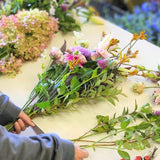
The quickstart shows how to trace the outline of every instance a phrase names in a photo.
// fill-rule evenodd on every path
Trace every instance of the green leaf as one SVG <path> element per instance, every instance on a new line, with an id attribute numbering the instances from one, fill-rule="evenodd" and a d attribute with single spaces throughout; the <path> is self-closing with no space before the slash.
<path id="1" fill-rule="evenodd" d="M 148 114 L 151 113 L 152 110 L 149 103 L 147 103 L 141 107 L 141 111 L 144 113 Z"/>
<path id="2" fill-rule="evenodd" d="M 124 159 L 126 160 L 130 160 L 130 156 L 127 152 L 120 150 L 118 150 L 118 154 Z"/>
<path id="3" fill-rule="evenodd" d="M 57 87 L 58 95 L 63 95 L 65 93 L 66 89 L 66 85 L 64 84 L 62 86 L 61 84 L 58 88 Z"/>
<path id="4" fill-rule="evenodd" d="M 102 118 L 102 122 L 105 123 L 107 123 L 109 120 L 109 116 L 103 116 Z"/>
<path id="5" fill-rule="evenodd" d="M 158 65 L 158 69 L 160 72 L 160 65 Z"/>
<path id="6" fill-rule="evenodd" d="M 120 125 L 122 129 L 125 129 L 130 123 L 130 119 L 124 119 L 126 120 L 122 121 Z"/>
<path id="7" fill-rule="evenodd" d="M 91 129 L 96 132 L 101 133 L 105 132 L 105 129 L 102 127 L 98 127 Z"/>
<path id="8" fill-rule="evenodd" d="M 149 148 L 151 147 L 151 146 L 148 140 L 146 139 L 142 141 L 143 145 Z"/>
<path id="9" fill-rule="evenodd" d="M 105 98 L 113 105 L 115 106 L 115 102 L 113 98 L 109 97 Z"/>
<path id="10" fill-rule="evenodd" d="M 92 74 L 92 78 L 95 78 L 97 76 L 97 72 L 98 68 L 94 69 Z"/>
<path id="11" fill-rule="evenodd" d="M 95 84 L 95 86 L 99 86 L 101 82 L 100 79 L 98 79 Z"/>
<path id="12" fill-rule="evenodd" d="M 44 102 L 39 103 L 35 104 L 40 108 L 43 108 L 44 109 L 49 107 L 50 105 L 50 101 L 46 101 Z"/>
<path id="13" fill-rule="evenodd" d="M 123 148 L 128 150 L 132 150 L 133 148 L 131 144 L 132 143 L 126 142 L 123 144 Z"/>
<path id="14" fill-rule="evenodd" d="M 60 103 L 60 99 L 57 97 L 55 97 L 54 100 L 54 105 L 59 105 Z"/>
<path id="15" fill-rule="evenodd" d="M 135 132 L 135 130 L 134 130 L 131 128 L 125 132 L 125 137 L 124 135 L 125 139 L 127 139 L 128 140 L 132 138 Z"/>
<path id="16" fill-rule="evenodd" d="M 154 126 L 150 123 L 145 122 L 141 122 L 140 124 L 135 126 L 135 129 L 138 130 L 143 130 L 149 128 L 147 127 L 151 127 Z"/>
<path id="17" fill-rule="evenodd" d="M 101 124 L 103 117 L 102 115 L 98 115 L 96 116 L 98 125 Z"/>
<path id="18" fill-rule="evenodd" d="M 128 113 L 128 107 L 126 111 L 126 108 L 124 108 L 123 111 L 122 115 L 127 115 Z"/>
<path id="19" fill-rule="evenodd" d="M 73 76 L 72 80 L 71 81 L 71 87 L 70 85 L 71 90 L 78 91 L 80 87 L 79 85 L 80 85 L 80 83 L 77 78 L 77 76 Z M 79 86 L 79 87 L 78 87 L 78 86 Z"/>

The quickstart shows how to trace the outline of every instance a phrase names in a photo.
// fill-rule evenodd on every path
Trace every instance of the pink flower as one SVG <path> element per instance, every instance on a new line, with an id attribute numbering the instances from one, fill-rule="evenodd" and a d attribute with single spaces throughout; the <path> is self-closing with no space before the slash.
<path id="1" fill-rule="evenodd" d="M 72 62 L 73 67 L 72 65 L 73 68 L 77 65 L 81 66 L 79 67 L 84 67 L 81 65 L 87 62 L 87 61 L 84 55 L 81 54 L 81 52 L 76 53 L 76 55 L 74 55 L 75 52 L 72 53 L 72 54 L 66 53 L 64 56 L 64 62 L 68 62 L 68 61 Z"/>
<path id="2" fill-rule="evenodd" d="M 49 55 L 52 59 L 54 59 L 57 64 L 63 64 L 64 62 L 64 56 L 60 49 L 55 47 L 52 47 L 52 48 Z"/>
<path id="3" fill-rule="evenodd" d="M 96 49 L 96 52 L 104 58 L 108 58 L 109 56 L 109 54 L 106 50 L 102 49 Z"/>
<path id="4" fill-rule="evenodd" d="M 92 60 L 96 60 L 100 57 L 99 53 L 94 51 L 93 53 L 92 51 L 91 58 Z"/>
<path id="5" fill-rule="evenodd" d="M 155 105 L 159 105 L 160 103 L 160 89 L 156 89 L 155 91 L 154 89 L 153 96 L 153 101 L 157 104 Z"/>
<path id="6" fill-rule="evenodd" d="M 67 53 L 63 56 L 65 57 L 64 62 L 72 61 L 73 59 L 73 55 L 68 53 Z"/>
<path id="7" fill-rule="evenodd" d="M 89 61 L 91 58 L 91 51 L 83 47 L 77 46 L 78 47 L 73 47 L 72 50 L 72 52 L 76 52 L 77 51 L 81 52 L 81 54 L 83 54 Z"/>
<path id="8" fill-rule="evenodd" d="M 102 59 L 98 61 L 98 64 L 102 70 L 106 68 L 108 65 L 108 60 L 106 59 Z"/>
<path id="9" fill-rule="evenodd" d="M 156 110 L 158 111 L 153 112 L 153 115 L 160 116 L 160 111 Z"/>
<path id="10" fill-rule="evenodd" d="M 83 64 L 87 62 L 86 58 L 85 57 L 85 56 L 80 53 L 78 53 L 78 54 L 74 56 L 78 59 L 79 59 L 81 64 Z"/>

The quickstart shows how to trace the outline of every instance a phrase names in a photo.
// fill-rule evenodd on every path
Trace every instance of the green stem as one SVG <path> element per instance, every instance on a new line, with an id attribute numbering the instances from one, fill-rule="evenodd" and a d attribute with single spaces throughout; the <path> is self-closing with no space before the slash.
<path id="1" fill-rule="evenodd" d="M 148 87 L 144 87 L 144 89 L 153 88 L 160 88 L 160 86 L 146 86 Z"/>
<path id="2" fill-rule="evenodd" d="M 121 130 L 120 130 L 115 133 L 110 134 L 96 141 L 89 145 L 85 145 L 87 146 L 83 148 L 88 148 L 93 146 L 93 145 L 102 141 L 105 139 L 106 139 L 116 134 L 123 132 L 125 129 Z"/>
<path id="3" fill-rule="evenodd" d="M 71 94 L 71 93 L 75 92 L 75 90 L 83 85 L 89 81 L 90 81 L 95 78 L 97 78 L 106 72 L 106 70 L 103 70 L 101 73 L 96 76 L 90 78 L 80 84 L 72 90 L 69 92 L 60 97 L 61 98 L 67 97 L 66 96 Z"/>
<path id="4" fill-rule="evenodd" d="M 78 140 L 82 139 L 95 135 L 100 134 L 97 132 L 93 132 L 95 133 L 92 133 L 88 135 L 82 136 L 76 139 L 72 139 L 71 141 L 80 141 Z"/>

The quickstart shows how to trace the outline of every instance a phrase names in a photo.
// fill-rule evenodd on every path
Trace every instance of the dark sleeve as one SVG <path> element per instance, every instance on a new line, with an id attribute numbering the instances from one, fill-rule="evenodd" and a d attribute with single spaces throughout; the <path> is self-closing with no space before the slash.
<path id="1" fill-rule="evenodd" d="M 28 137 L 14 134 L 6 131 L 6 129 L 2 126 L 0 126 L 0 160 L 27 160 L 74 160 L 74 146 L 72 142 L 68 140 L 62 139 L 57 135 L 55 134 L 44 134 L 33 136 Z"/>
<path id="2" fill-rule="evenodd" d="M 15 120 L 16 120 L 16 119 L 18 116 L 20 112 L 20 108 L 15 105 L 11 102 L 9 101 L 9 97 L 6 95 L 2 93 L 0 93 L 0 125 L 4 125 Z"/>

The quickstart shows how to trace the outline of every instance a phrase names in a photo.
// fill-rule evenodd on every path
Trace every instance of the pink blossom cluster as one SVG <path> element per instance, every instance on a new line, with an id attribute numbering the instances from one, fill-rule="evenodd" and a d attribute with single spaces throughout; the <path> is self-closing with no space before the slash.
<path id="1" fill-rule="evenodd" d="M 105 36 L 102 40 L 98 45 L 98 46 L 94 51 L 90 51 L 90 50 L 82 46 L 88 46 L 88 42 L 89 41 L 82 41 L 87 43 L 87 44 L 82 43 L 84 45 L 80 46 L 82 38 L 82 34 L 79 34 L 77 31 L 75 35 L 76 37 L 75 45 L 76 44 L 78 44 L 78 46 L 76 46 L 65 51 L 64 54 L 60 51 L 60 49 L 53 47 L 50 52 L 50 55 L 52 59 L 54 59 L 57 64 L 62 64 L 69 63 L 70 70 L 77 66 L 83 67 L 83 64 L 87 63 L 87 61 L 97 61 L 97 65 L 103 70 L 104 69 L 109 65 L 110 61 L 112 61 L 111 56 L 112 55 L 111 53 L 115 51 L 116 52 L 117 45 L 117 41 L 114 42 L 116 43 L 111 44 L 112 38 L 110 35 Z"/>
<path id="2" fill-rule="evenodd" d="M 58 20 L 54 18 L 49 16 L 48 12 L 44 11 L 40 11 L 37 9 L 33 9 L 35 10 L 27 11 L 20 11 L 15 15 L 10 15 L 9 17 L 3 16 L 1 20 L 0 21 L 0 50 L 4 52 L 3 54 L 4 59 L 0 61 L 0 70 L 3 74 L 11 72 L 15 72 L 13 66 L 12 70 L 8 71 L 9 67 L 6 67 L 11 64 L 9 59 L 11 55 L 15 57 L 15 61 L 20 59 L 24 62 L 27 61 L 35 60 L 39 57 L 40 57 L 42 53 L 47 46 L 56 31 L 58 31 Z M 20 66 L 19 64 L 17 67 Z"/>
<path id="3" fill-rule="evenodd" d="M 0 70 L 2 74 L 7 74 L 11 76 L 15 76 L 19 71 L 20 65 L 21 67 L 23 63 L 22 59 L 18 58 L 17 58 L 11 54 L 11 55 L 7 61 L 6 62 L 4 58 L 3 57 L 0 61 L 1 66 L 0 64 Z"/>
<path id="4" fill-rule="evenodd" d="M 104 69 L 109 65 L 110 61 L 112 61 L 111 56 L 112 56 L 112 52 L 118 52 L 115 50 L 119 47 L 117 45 L 118 41 L 114 41 L 114 43 L 112 43 L 113 41 L 113 39 L 110 34 L 105 36 L 94 51 L 91 51 L 84 47 L 88 46 L 88 41 L 83 39 L 83 43 L 81 43 L 79 42 L 82 42 L 82 34 L 78 33 L 79 32 L 74 32 L 76 40 L 75 39 L 75 44 L 77 44 L 77 46 L 71 48 L 62 53 L 60 49 L 53 47 L 50 52 L 50 57 L 55 60 L 55 63 L 59 64 L 63 64 L 68 63 L 71 70 L 77 66 L 82 67 L 84 66 L 82 65 L 86 63 L 89 61 L 96 61 L 98 66 L 103 70 Z M 81 44 L 83 45 L 81 46 L 80 44 Z"/>
<path id="5" fill-rule="evenodd" d="M 154 89 L 153 96 L 153 100 L 158 106 L 160 103 L 160 89 L 156 89 L 155 91 Z"/>
<path id="6" fill-rule="evenodd" d="M 65 54 L 62 53 L 59 48 L 53 47 L 52 48 L 50 52 L 50 57 L 55 60 L 56 63 L 58 64 L 62 64 L 66 63 L 71 62 L 70 64 L 71 64 L 73 68 L 77 66 L 78 64 L 80 67 L 84 67 L 81 65 L 87 62 L 87 60 L 85 54 L 85 53 L 89 53 L 90 51 L 82 47 L 78 47 L 72 48 L 66 51 Z"/>

